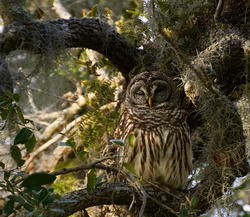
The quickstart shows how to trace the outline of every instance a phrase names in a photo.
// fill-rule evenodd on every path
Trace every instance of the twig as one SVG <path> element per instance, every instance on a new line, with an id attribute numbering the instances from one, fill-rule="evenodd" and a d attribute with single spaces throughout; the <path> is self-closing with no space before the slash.
<path id="1" fill-rule="evenodd" d="M 133 192 L 133 198 L 131 203 L 127 212 L 123 217 L 127 217 L 131 211 L 136 201 L 135 199 L 135 195 Z"/>
<path id="2" fill-rule="evenodd" d="M 214 19 L 217 26 L 219 25 L 221 17 L 221 13 L 223 8 L 224 2 L 224 0 L 219 0 L 216 10 L 214 15 Z"/>
<path id="3" fill-rule="evenodd" d="M 115 172 L 119 172 L 119 170 L 113 167 L 110 167 L 99 164 L 100 163 L 107 160 L 112 159 L 119 157 L 120 156 L 115 156 L 113 157 L 109 157 L 97 160 L 89 164 L 85 165 L 83 165 L 75 167 L 67 168 L 62 168 L 64 169 L 54 171 L 48 174 L 54 175 L 54 176 L 67 174 L 73 172 L 79 171 L 82 170 L 93 169 L 93 168 L 106 170 Z M 21 182 L 26 178 L 24 177 L 25 178 L 21 178 L 15 181 L 15 185 Z"/>
<path id="4" fill-rule="evenodd" d="M 153 186 L 163 191 L 167 194 L 168 194 L 174 198 L 180 200 L 181 200 L 181 198 L 177 196 L 174 194 L 173 194 L 169 191 L 168 191 L 160 186 L 154 183 L 155 182 L 144 181 L 145 183 L 149 183 L 148 184 Z"/>
<path id="5" fill-rule="evenodd" d="M 162 203 L 158 201 L 154 198 L 150 196 L 148 196 L 149 200 L 150 198 L 151 200 L 159 205 L 170 212 L 176 216 L 179 216 L 179 212 L 177 212 L 171 208 Z"/>
<path id="6" fill-rule="evenodd" d="M 152 15 L 153 19 L 155 16 L 155 4 L 154 0 L 151 0 L 150 4 L 151 2 Z"/>
<path id="7" fill-rule="evenodd" d="M 142 183 L 139 181 L 138 180 L 135 184 L 137 191 L 140 192 L 141 196 L 142 194 L 142 205 L 139 212 L 139 217 L 142 217 L 146 206 L 148 195 L 143 186 L 142 187 Z"/>
<path id="8" fill-rule="evenodd" d="M 118 172 L 119 170 L 113 167 L 110 167 L 98 164 L 100 163 L 107 160 L 112 159 L 119 157 L 120 156 L 115 156 L 113 157 L 109 157 L 98 160 L 86 165 L 76 166 L 78 167 L 65 168 L 49 173 L 52 175 L 56 175 L 54 176 L 66 174 L 71 172 L 75 172 L 81 170 L 91 169 L 93 168 L 102 169 L 115 172 Z"/>

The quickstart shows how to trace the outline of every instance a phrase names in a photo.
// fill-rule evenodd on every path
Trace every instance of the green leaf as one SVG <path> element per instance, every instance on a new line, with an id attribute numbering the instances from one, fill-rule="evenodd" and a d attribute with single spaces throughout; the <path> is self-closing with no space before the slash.
<path id="1" fill-rule="evenodd" d="M 7 109 L 12 110 L 15 108 L 16 108 L 17 104 L 16 106 L 16 103 L 12 103 L 8 105 L 7 108 Z"/>
<path id="2" fill-rule="evenodd" d="M 94 169 L 92 169 L 87 175 L 87 190 L 88 194 L 94 193 L 93 192 L 95 185 L 96 178 L 96 174 Z"/>
<path id="3" fill-rule="evenodd" d="M 102 178 L 103 180 L 104 175 L 101 175 L 97 177 L 95 181 L 95 188 L 103 184 L 105 182 L 101 182 Z"/>
<path id="4" fill-rule="evenodd" d="M 135 135 L 134 134 L 130 134 L 128 137 L 129 144 L 133 149 L 135 142 Z"/>
<path id="5" fill-rule="evenodd" d="M 11 91 L 7 89 L 2 88 L 2 90 L 5 94 L 7 96 L 10 98 L 13 98 L 13 95 Z"/>
<path id="6" fill-rule="evenodd" d="M 6 120 L 8 118 L 10 111 L 8 109 L 5 109 L 1 110 L 1 116 L 3 120 Z"/>
<path id="7" fill-rule="evenodd" d="M 4 174 L 4 180 L 7 181 L 8 181 L 11 174 L 11 172 L 7 171 L 5 171 Z"/>
<path id="8" fill-rule="evenodd" d="M 25 144 L 26 149 L 28 153 L 31 153 L 34 149 L 37 141 L 36 140 L 34 133 L 32 133 L 32 136 L 30 138 Z"/>
<path id="9" fill-rule="evenodd" d="M 19 106 L 16 106 L 16 108 L 19 118 L 24 125 L 25 123 L 25 119 L 21 110 Z"/>
<path id="10" fill-rule="evenodd" d="M 98 6 L 96 3 L 92 8 L 87 14 L 87 16 L 96 17 L 98 16 Z"/>
<path id="11" fill-rule="evenodd" d="M 180 214 L 180 217 L 186 217 L 188 214 L 188 210 L 185 208 L 183 208 Z"/>
<path id="12" fill-rule="evenodd" d="M 194 196 L 191 201 L 191 205 L 193 208 L 197 208 L 196 207 L 198 203 L 198 197 L 196 196 Z"/>
<path id="13" fill-rule="evenodd" d="M 56 196 L 53 194 L 49 196 L 48 196 L 44 202 L 43 200 L 43 205 L 49 204 L 53 202 L 55 200 Z"/>
<path id="14" fill-rule="evenodd" d="M 124 162 L 122 164 L 126 169 L 137 177 L 138 177 L 138 176 L 134 168 L 131 164 Z"/>
<path id="15" fill-rule="evenodd" d="M 38 201 L 37 203 L 36 200 L 32 198 L 31 198 L 23 191 L 22 190 L 21 195 L 29 204 L 36 206 L 38 205 Z"/>
<path id="16" fill-rule="evenodd" d="M 35 204 L 39 204 L 40 202 L 40 197 L 39 193 L 36 192 L 38 191 L 32 190 L 32 194 L 35 201 Z"/>
<path id="17" fill-rule="evenodd" d="M 65 214 L 64 210 L 60 209 L 52 208 L 54 209 L 49 209 L 49 211 L 62 214 Z"/>
<path id="18" fill-rule="evenodd" d="M 27 211 L 32 212 L 33 212 L 35 208 L 33 208 L 35 207 L 27 203 L 26 203 L 24 204 L 23 205 L 23 206 Z"/>
<path id="19" fill-rule="evenodd" d="M 76 143 L 75 142 L 73 137 L 72 137 L 68 139 L 66 143 L 66 145 L 71 147 L 74 148 Z"/>
<path id="20" fill-rule="evenodd" d="M 8 99 L 6 97 L 0 96 L 0 101 L 6 101 Z"/>
<path id="21" fill-rule="evenodd" d="M 27 128 L 22 128 L 17 134 L 14 140 L 14 145 L 20 144 L 24 144 L 30 139 L 33 134 L 33 132 Z"/>
<path id="22" fill-rule="evenodd" d="M 3 170 L 5 167 L 5 165 L 1 160 L 0 164 L 0 168 L 1 166 Z"/>
<path id="23" fill-rule="evenodd" d="M 77 203 L 77 200 L 62 200 L 64 201 L 59 201 L 56 203 L 60 204 L 64 204 Z"/>
<path id="24" fill-rule="evenodd" d="M 16 162 L 17 166 L 21 167 L 25 162 L 26 161 L 22 159 L 21 151 L 20 150 L 18 146 L 13 145 L 13 146 L 10 147 L 11 156 L 14 160 Z"/>
<path id="25" fill-rule="evenodd" d="M 0 107 L 6 103 L 6 101 L 0 101 Z"/>
<path id="26" fill-rule="evenodd" d="M 31 187 L 39 186 L 49 184 L 53 182 L 56 178 L 56 176 L 50 174 L 44 173 L 34 173 L 32 174 L 27 177 L 26 178 L 22 183 L 21 186 L 24 187 L 30 188 Z"/>
<path id="27" fill-rule="evenodd" d="M 44 188 L 40 186 L 32 186 L 34 187 L 30 187 L 23 190 L 25 191 L 22 192 L 29 194 L 33 194 L 33 192 L 37 192 L 36 193 L 42 190 Z M 22 196 L 24 197 L 23 194 Z"/>
<path id="28" fill-rule="evenodd" d="M 19 202 L 21 204 L 25 204 L 25 202 L 21 197 L 14 195 L 10 195 L 7 197 L 11 200 L 16 201 L 14 202 Z"/>
<path id="29" fill-rule="evenodd" d="M 20 95 L 16 93 L 15 92 L 12 96 L 13 99 L 17 102 L 21 101 L 20 100 Z"/>
<path id="30" fill-rule="evenodd" d="M 110 140 L 110 142 L 112 142 L 118 145 L 123 146 L 124 146 L 124 141 L 122 140 Z"/>
<path id="31" fill-rule="evenodd" d="M 3 212 L 7 214 L 8 215 L 9 215 L 13 212 L 14 206 L 14 201 L 13 200 L 9 200 L 5 205 L 3 209 Z"/>
<path id="32" fill-rule="evenodd" d="M 18 167 L 20 167 L 24 165 L 25 161 L 24 159 L 21 159 L 17 164 Z"/>
<path id="33" fill-rule="evenodd" d="M 12 158 L 13 158 L 16 163 L 18 163 L 22 158 L 21 152 L 18 146 L 11 146 L 10 149 Z"/>
<path id="34" fill-rule="evenodd" d="M 49 195 L 49 193 L 46 188 L 43 188 L 41 192 L 39 194 L 39 201 L 41 202 L 45 200 Z"/>
<path id="35" fill-rule="evenodd" d="M 11 180 L 11 182 L 13 182 L 17 179 L 15 178 L 22 177 L 26 177 L 24 175 L 24 171 L 19 171 L 21 172 L 17 172 L 13 177 Z"/>

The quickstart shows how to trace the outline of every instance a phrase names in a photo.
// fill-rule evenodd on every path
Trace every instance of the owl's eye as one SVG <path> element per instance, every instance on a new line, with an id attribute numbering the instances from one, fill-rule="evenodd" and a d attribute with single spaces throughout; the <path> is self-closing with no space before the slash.
<path id="1" fill-rule="evenodd" d="M 155 93 L 159 93 L 165 90 L 164 89 L 163 87 L 157 87 L 157 90 L 156 88 Z"/>
<path id="2" fill-rule="evenodd" d="M 145 95 L 143 91 L 142 90 L 138 90 L 136 93 L 136 94 L 141 96 Z"/>

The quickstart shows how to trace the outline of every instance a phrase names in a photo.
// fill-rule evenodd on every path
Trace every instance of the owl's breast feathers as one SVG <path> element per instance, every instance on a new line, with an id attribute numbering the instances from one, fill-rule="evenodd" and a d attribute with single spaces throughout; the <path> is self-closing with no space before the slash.
<path id="1" fill-rule="evenodd" d="M 125 146 L 121 154 L 125 156 L 124 160 L 132 165 L 135 169 L 138 175 L 142 177 L 143 180 L 148 181 L 155 181 L 167 186 L 174 188 L 184 188 L 188 176 L 191 171 L 192 165 L 192 157 L 191 146 L 188 129 L 185 119 L 185 115 L 179 110 L 155 112 L 153 116 L 144 112 L 137 114 L 128 110 L 122 116 L 118 130 L 117 139 L 123 139 Z M 128 137 L 130 134 L 134 134 L 136 139 L 133 148 L 128 143 Z"/>

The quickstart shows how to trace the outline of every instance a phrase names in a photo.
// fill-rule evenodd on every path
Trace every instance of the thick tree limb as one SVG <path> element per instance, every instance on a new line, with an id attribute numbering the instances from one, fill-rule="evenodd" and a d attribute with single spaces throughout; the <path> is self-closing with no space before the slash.
<path id="1" fill-rule="evenodd" d="M 70 192 L 62 196 L 60 200 L 76 200 L 76 203 L 54 204 L 52 208 L 59 208 L 65 211 L 65 214 L 59 215 L 51 212 L 46 214 L 46 216 L 51 217 L 58 216 L 62 217 L 67 216 L 76 212 L 93 206 L 104 205 L 110 205 L 114 204 L 119 205 L 125 205 L 129 206 L 134 199 L 135 201 L 133 210 L 141 208 L 143 201 L 143 197 L 141 193 L 141 190 L 145 191 L 147 195 L 147 201 L 144 212 L 144 216 L 180 216 L 181 204 L 188 209 L 190 205 L 185 197 L 188 197 L 190 201 L 194 196 L 198 196 L 199 200 L 196 209 L 201 211 L 195 214 L 201 214 L 209 208 L 209 201 L 212 200 L 212 194 L 216 192 L 218 195 L 222 195 L 221 188 L 223 180 L 219 180 L 216 185 L 207 185 L 205 190 L 202 183 L 202 189 L 200 184 L 195 188 L 188 191 L 184 190 L 172 190 L 169 192 L 162 191 L 160 188 L 148 183 L 140 183 L 136 184 L 136 183 L 130 185 L 125 183 L 106 183 L 99 187 L 90 196 L 85 189 Z"/>
<path id="2" fill-rule="evenodd" d="M 13 11 L 10 7 L 14 3 L 18 9 L 20 7 L 16 0 L 6 0 L 4 5 L 2 2 L 0 5 L 0 10 L 4 15 L 4 19 L 5 25 L 4 32 L 1 36 L 0 41 L 0 45 L 1 53 L 6 54 L 17 49 L 21 49 L 36 53 L 56 52 L 62 49 L 76 47 L 83 47 L 95 50 L 102 54 L 110 60 L 123 74 L 126 79 L 129 79 L 128 74 L 140 61 L 140 54 L 141 52 L 128 42 L 126 38 L 117 33 L 114 28 L 103 22 L 97 19 L 91 18 L 72 18 L 68 20 L 62 19 L 48 21 L 40 23 L 29 19 L 27 14 L 25 11 L 21 10 L 16 11 L 19 16 L 16 20 L 12 15 Z M 20 21 L 24 21 L 21 24 Z M 12 17 L 8 19 L 9 16 Z"/>

